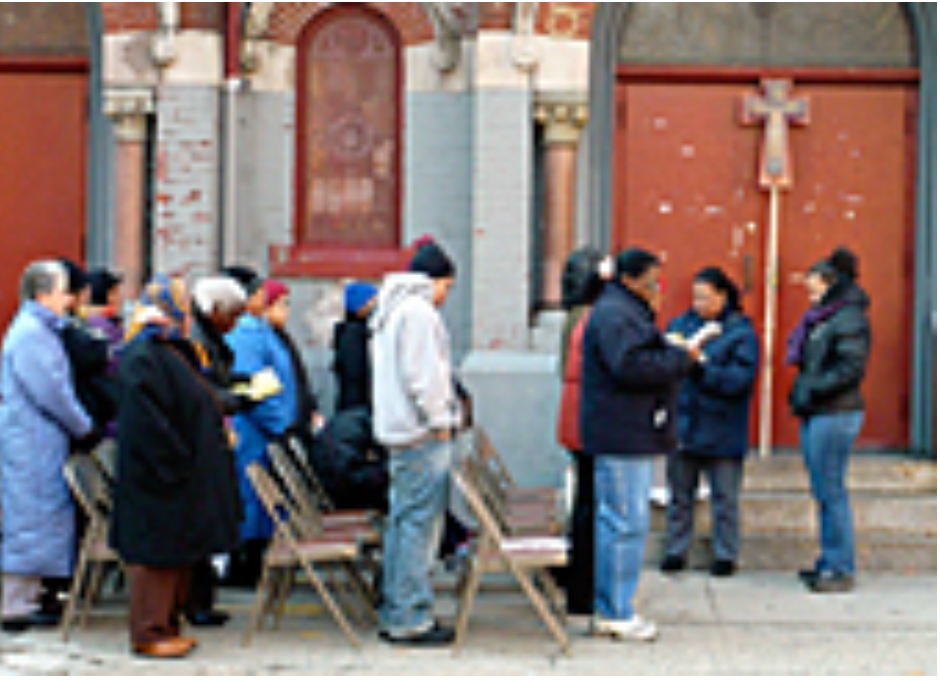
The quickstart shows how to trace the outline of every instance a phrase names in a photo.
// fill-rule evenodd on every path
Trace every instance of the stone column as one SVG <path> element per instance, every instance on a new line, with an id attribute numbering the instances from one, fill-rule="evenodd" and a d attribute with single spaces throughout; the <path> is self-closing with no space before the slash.
<path id="1" fill-rule="evenodd" d="M 145 197 L 147 125 L 147 118 L 153 111 L 153 94 L 147 89 L 112 90 L 106 93 L 105 112 L 113 121 L 116 144 L 115 171 L 115 226 L 113 252 L 113 267 L 124 276 L 124 293 L 127 298 L 136 298 L 143 283 L 145 260 Z"/>
<path id="2" fill-rule="evenodd" d="M 559 309 L 562 301 L 561 288 L 561 278 L 565 260 L 574 247 L 577 155 L 579 138 L 588 116 L 587 105 L 577 101 L 549 101 L 541 101 L 535 108 L 535 120 L 544 126 L 544 200 L 542 212 L 542 277 L 540 299 L 543 306 L 550 309 Z"/>

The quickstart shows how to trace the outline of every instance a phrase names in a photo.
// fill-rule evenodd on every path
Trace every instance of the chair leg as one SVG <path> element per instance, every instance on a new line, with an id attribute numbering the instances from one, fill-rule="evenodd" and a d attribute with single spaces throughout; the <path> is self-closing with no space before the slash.
<path id="1" fill-rule="evenodd" d="M 63 641 L 68 641 L 73 627 L 76 613 L 77 603 L 81 599 L 83 583 L 85 582 L 87 562 L 87 553 L 84 546 L 80 553 L 79 561 L 74 574 L 65 612 L 62 618 L 61 624 Z"/>
<path id="2" fill-rule="evenodd" d="M 370 624 L 367 615 L 363 610 L 355 587 L 353 575 L 347 562 L 340 562 L 327 568 L 327 578 L 326 583 L 336 597 L 338 603 L 356 624 L 368 626 Z"/>
<path id="3" fill-rule="evenodd" d="M 477 591 L 478 591 L 482 570 L 476 558 L 471 558 L 466 574 L 462 578 L 461 592 L 457 617 L 455 627 L 455 637 L 453 651 L 455 655 L 460 651 L 468 628 L 470 616 Z"/>
<path id="4" fill-rule="evenodd" d="M 306 562 L 302 562 L 302 566 L 308 579 L 330 612 L 334 619 L 343 631 L 350 643 L 356 648 L 361 648 L 360 640 L 337 604 L 322 581 L 310 565 Z"/>
<path id="5" fill-rule="evenodd" d="M 537 578 L 547 596 L 559 619 L 564 624 L 567 620 L 567 614 L 565 600 L 555 580 L 547 569 L 541 568 L 536 571 Z"/>
<path id="6" fill-rule="evenodd" d="M 261 629 L 272 570 L 266 563 L 261 578 L 256 589 L 256 593 L 254 602 L 243 639 L 243 647 L 250 647 L 252 636 L 255 631 Z"/>
<path id="7" fill-rule="evenodd" d="M 377 614 L 373 604 L 373 595 L 370 594 L 369 588 L 357 567 L 351 562 L 344 562 L 343 565 L 344 572 L 346 573 L 350 588 L 356 598 L 357 604 L 366 624 L 374 624 L 377 620 Z"/>
<path id="8" fill-rule="evenodd" d="M 89 578 L 84 597 L 80 619 L 80 625 L 83 629 L 87 627 L 88 616 L 94 602 L 97 598 L 100 589 L 105 566 L 105 562 L 101 561 L 92 561 L 89 570 Z"/>
<path id="9" fill-rule="evenodd" d="M 278 571 L 271 589 L 272 593 L 269 606 L 269 610 L 273 617 L 273 628 L 276 632 L 280 629 L 280 625 L 285 609 L 287 600 L 293 589 L 295 582 L 295 572 L 294 567 L 287 567 Z"/>
<path id="10" fill-rule="evenodd" d="M 509 561 L 509 567 L 540 617 L 546 626 L 559 644 L 562 650 L 566 655 L 570 654 L 569 642 L 567 634 L 561 626 L 549 607 L 527 573 Z"/>

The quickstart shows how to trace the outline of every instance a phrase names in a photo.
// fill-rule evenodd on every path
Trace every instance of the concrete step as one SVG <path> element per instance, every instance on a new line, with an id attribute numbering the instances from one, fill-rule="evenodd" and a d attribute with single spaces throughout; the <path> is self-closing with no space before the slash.
<path id="1" fill-rule="evenodd" d="M 909 459 L 902 456 L 857 454 L 851 458 L 848 476 L 848 485 L 851 491 L 874 491 L 908 493 L 937 493 L 937 471 L 936 462 Z M 810 489 L 802 457 L 796 454 L 774 455 L 768 459 L 751 458 L 747 461 L 744 485 L 746 490 L 759 491 L 804 491 Z"/>
<path id="2" fill-rule="evenodd" d="M 915 540 L 874 534 L 865 534 L 856 538 L 856 561 L 859 572 L 887 572 L 907 574 L 936 573 L 938 565 L 936 539 Z M 778 533 L 772 534 L 747 534 L 743 537 L 738 563 L 742 570 L 795 572 L 812 566 L 818 554 L 818 541 L 815 536 L 804 533 Z M 698 536 L 691 547 L 688 559 L 690 569 L 707 570 L 712 559 L 708 536 Z M 663 555 L 664 532 L 651 533 L 646 555 L 648 567 L 658 567 Z"/>
<path id="3" fill-rule="evenodd" d="M 927 494 L 894 494 L 862 491 L 851 494 L 857 534 L 872 533 L 907 538 L 928 539 L 937 537 L 937 496 Z M 808 493 L 791 492 L 745 491 L 740 502 L 742 533 L 749 534 L 801 533 L 814 532 L 817 512 L 815 503 Z M 704 499 L 696 505 L 696 528 L 698 533 L 706 534 L 710 532 L 710 503 Z M 665 530 L 665 509 L 655 506 L 652 516 L 651 525 L 653 530 Z"/>
<path id="4" fill-rule="evenodd" d="M 858 566 L 863 571 L 935 572 L 937 568 L 937 505 L 936 464 L 893 457 L 856 456 L 852 461 L 848 478 L 855 521 Z M 741 502 L 742 546 L 740 561 L 742 568 L 754 570 L 797 570 L 811 565 L 818 552 L 817 513 L 801 458 L 797 456 L 779 456 L 764 460 L 753 459 L 748 462 Z M 690 558 L 690 565 L 708 566 L 709 561 L 710 503 L 702 499 L 696 507 L 696 539 Z M 666 524 L 664 507 L 654 504 L 648 559 L 657 564 L 661 558 Z"/>

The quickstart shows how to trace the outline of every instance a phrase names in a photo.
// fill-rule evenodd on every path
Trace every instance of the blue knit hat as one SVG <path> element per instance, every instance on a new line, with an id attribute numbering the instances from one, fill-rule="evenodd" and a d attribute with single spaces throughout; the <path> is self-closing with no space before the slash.
<path id="1" fill-rule="evenodd" d="M 347 313 L 357 313 L 363 309 L 367 304 L 377 296 L 378 290 L 373 284 L 366 282 L 355 281 L 347 284 L 345 288 L 345 308 Z"/>

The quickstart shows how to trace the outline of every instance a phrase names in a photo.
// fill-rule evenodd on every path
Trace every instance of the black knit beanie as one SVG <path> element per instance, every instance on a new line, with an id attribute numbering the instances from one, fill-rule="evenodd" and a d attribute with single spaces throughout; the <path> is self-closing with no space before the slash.
<path id="1" fill-rule="evenodd" d="M 415 254 L 412 259 L 409 268 L 411 272 L 422 273 L 433 279 L 453 279 L 457 273 L 453 262 L 440 246 L 433 242 L 424 244 Z"/>

